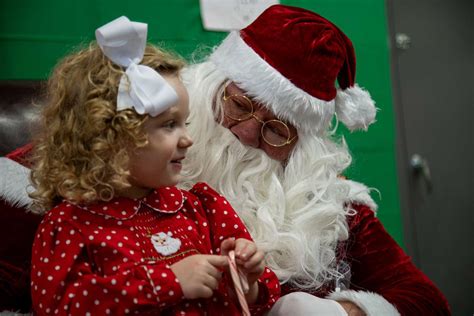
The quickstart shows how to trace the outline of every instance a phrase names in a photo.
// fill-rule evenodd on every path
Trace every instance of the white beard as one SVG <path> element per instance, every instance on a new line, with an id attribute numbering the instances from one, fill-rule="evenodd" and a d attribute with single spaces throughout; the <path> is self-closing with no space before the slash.
<path id="1" fill-rule="evenodd" d="M 227 129 L 215 123 L 212 105 L 214 95 L 218 95 L 224 78 L 211 63 L 203 63 L 186 70 L 184 77 L 190 96 L 190 121 L 189 132 L 195 143 L 189 150 L 184 164 L 183 173 L 186 180 L 182 185 L 188 190 L 195 182 L 202 181 L 206 182 L 227 198 L 246 225 L 256 243 L 266 254 L 266 263 L 277 275 L 282 283 L 288 282 L 299 288 L 315 289 L 339 275 L 336 269 L 336 250 L 337 242 L 348 238 L 348 230 L 346 220 L 349 210 L 344 209 L 344 204 L 348 199 L 350 189 L 346 181 L 338 177 L 352 160 L 344 143 L 340 145 L 333 142 L 327 137 L 299 134 L 298 143 L 285 168 L 280 162 L 270 159 L 263 151 L 245 146 Z"/>

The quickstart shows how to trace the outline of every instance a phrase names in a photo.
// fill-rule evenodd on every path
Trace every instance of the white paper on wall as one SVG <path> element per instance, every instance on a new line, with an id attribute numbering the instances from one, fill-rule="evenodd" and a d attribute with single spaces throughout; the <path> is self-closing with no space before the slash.
<path id="1" fill-rule="evenodd" d="M 205 29 L 215 31 L 224 31 L 239 30 L 244 28 L 252 22 L 267 8 L 272 5 L 280 3 L 278 0 L 200 0 L 200 6 L 202 22 Z"/>

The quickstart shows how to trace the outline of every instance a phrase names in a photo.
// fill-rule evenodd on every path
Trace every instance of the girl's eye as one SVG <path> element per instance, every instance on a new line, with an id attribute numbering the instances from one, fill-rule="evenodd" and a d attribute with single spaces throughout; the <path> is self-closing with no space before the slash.
<path id="1" fill-rule="evenodd" d="M 176 122 L 173 120 L 169 121 L 168 121 L 163 124 L 163 127 L 168 128 L 174 128 L 176 126 Z"/>

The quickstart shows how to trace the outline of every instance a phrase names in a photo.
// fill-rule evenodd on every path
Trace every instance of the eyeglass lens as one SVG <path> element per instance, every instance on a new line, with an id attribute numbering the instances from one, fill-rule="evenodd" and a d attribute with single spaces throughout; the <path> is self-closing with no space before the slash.
<path id="1" fill-rule="evenodd" d="M 226 106 L 224 110 L 225 111 L 225 115 L 232 119 L 239 121 L 247 120 L 254 116 L 252 102 L 244 96 L 237 95 L 227 96 L 225 100 Z M 278 146 L 284 145 L 288 142 L 290 135 L 289 128 L 282 122 L 278 120 L 270 120 L 263 123 L 262 121 L 255 116 L 256 119 L 263 124 L 261 129 L 261 133 L 264 140 L 271 145 Z"/>

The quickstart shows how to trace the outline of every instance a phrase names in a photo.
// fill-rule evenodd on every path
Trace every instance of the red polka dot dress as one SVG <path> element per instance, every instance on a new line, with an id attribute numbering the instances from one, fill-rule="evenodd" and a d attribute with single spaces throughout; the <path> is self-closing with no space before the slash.
<path id="1" fill-rule="evenodd" d="M 219 254 L 221 241 L 229 237 L 252 239 L 244 225 L 226 200 L 204 183 L 197 183 L 190 192 L 173 187 L 159 188 L 141 200 L 117 198 L 109 202 L 85 206 L 63 202 L 46 214 L 38 229 L 33 248 L 31 287 L 34 310 L 39 315 L 121 315 L 126 314 L 149 315 L 242 315 L 229 277 L 224 277 L 212 298 L 191 300 L 184 299 L 180 284 L 169 266 L 183 258 L 195 254 Z M 275 274 L 267 268 L 259 280 L 259 296 L 256 304 L 250 306 L 252 314 L 262 314 L 271 307 L 280 295 L 279 283 Z"/>

